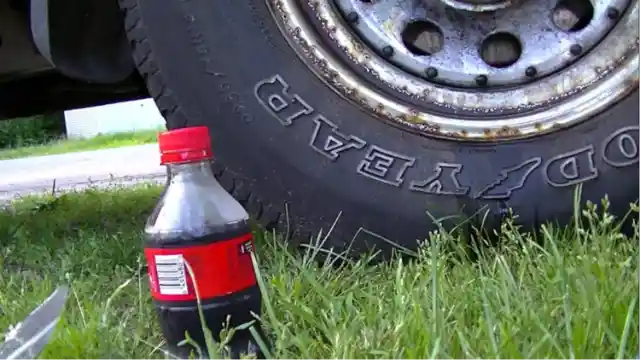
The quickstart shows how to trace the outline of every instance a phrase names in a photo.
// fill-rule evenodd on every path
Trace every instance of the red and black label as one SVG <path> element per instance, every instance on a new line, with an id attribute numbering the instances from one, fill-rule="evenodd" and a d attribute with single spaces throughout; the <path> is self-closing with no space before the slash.
<path id="1" fill-rule="evenodd" d="M 176 302 L 196 300 L 196 285 L 201 300 L 205 300 L 230 295 L 256 285 L 256 279 L 250 253 L 254 249 L 252 233 L 226 240 L 219 240 L 206 244 L 202 244 L 180 247 L 147 247 L 144 251 L 147 262 L 151 293 L 154 300 L 164 302 Z M 190 274 L 186 263 L 190 268 L 193 274 Z"/>

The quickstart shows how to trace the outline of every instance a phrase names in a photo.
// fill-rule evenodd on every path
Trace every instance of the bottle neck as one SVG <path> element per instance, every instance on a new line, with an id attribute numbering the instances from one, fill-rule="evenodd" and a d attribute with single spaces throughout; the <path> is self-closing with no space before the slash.
<path id="1" fill-rule="evenodd" d="M 210 160 L 204 160 L 202 161 L 192 162 L 188 163 L 176 164 L 167 164 L 168 174 L 170 178 L 180 175 L 182 177 L 186 176 L 187 177 L 196 176 L 213 177 L 213 174 L 211 170 L 211 164 Z"/>

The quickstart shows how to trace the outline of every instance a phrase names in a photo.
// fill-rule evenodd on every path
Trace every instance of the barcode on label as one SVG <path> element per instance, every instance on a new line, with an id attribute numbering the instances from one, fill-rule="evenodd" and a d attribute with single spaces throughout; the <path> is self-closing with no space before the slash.
<path id="1" fill-rule="evenodd" d="M 165 295 L 187 295 L 189 291 L 186 279 L 186 274 L 183 256 L 178 254 L 179 255 L 155 255 L 155 263 L 159 289 L 160 294 Z"/>
<path id="2" fill-rule="evenodd" d="M 253 245 L 252 241 L 246 241 L 240 245 L 240 255 L 243 255 L 251 253 L 253 250 Z"/>

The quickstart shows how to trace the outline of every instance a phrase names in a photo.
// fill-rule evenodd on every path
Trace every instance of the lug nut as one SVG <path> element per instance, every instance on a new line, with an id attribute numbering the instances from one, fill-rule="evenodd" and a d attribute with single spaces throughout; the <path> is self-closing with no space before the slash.
<path id="1" fill-rule="evenodd" d="M 428 67 L 425 72 L 427 77 L 427 78 L 432 79 L 436 78 L 438 75 L 438 71 L 437 69 L 433 67 Z"/>
<path id="2" fill-rule="evenodd" d="M 577 56 L 581 54 L 583 49 L 582 50 L 582 46 L 578 44 L 573 44 L 572 46 L 571 44 L 570 50 L 569 48 L 571 54 L 575 56 Z"/>
<path id="3" fill-rule="evenodd" d="M 476 75 L 475 81 L 478 86 L 486 86 L 488 83 L 488 79 L 486 75 L 478 75 L 477 77 Z"/>
<path id="4" fill-rule="evenodd" d="M 535 77 L 537 74 L 537 69 L 533 66 L 528 66 L 525 71 L 525 75 L 528 77 Z"/>
<path id="5" fill-rule="evenodd" d="M 355 12 L 349 12 L 347 16 L 347 20 L 351 23 L 357 23 L 359 19 L 359 15 Z"/>
<path id="6" fill-rule="evenodd" d="M 394 53 L 394 49 L 390 46 L 386 46 L 382 48 L 382 55 L 386 57 L 392 57 Z"/>
<path id="7" fill-rule="evenodd" d="M 619 10 L 613 7 L 609 7 L 606 11 L 606 15 L 609 19 L 613 20 L 617 19 L 620 15 L 620 14 Z"/>

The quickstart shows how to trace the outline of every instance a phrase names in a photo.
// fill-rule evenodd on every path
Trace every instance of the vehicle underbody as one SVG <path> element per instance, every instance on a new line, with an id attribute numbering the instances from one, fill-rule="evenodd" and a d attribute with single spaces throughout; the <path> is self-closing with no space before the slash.
<path id="1" fill-rule="evenodd" d="M 116 1 L 76 0 L 37 1 L 23 0 L 0 0 L 0 119 L 7 119 L 149 97 L 143 80 L 135 69 L 131 56 L 131 50 L 125 37 L 123 20 Z"/>

